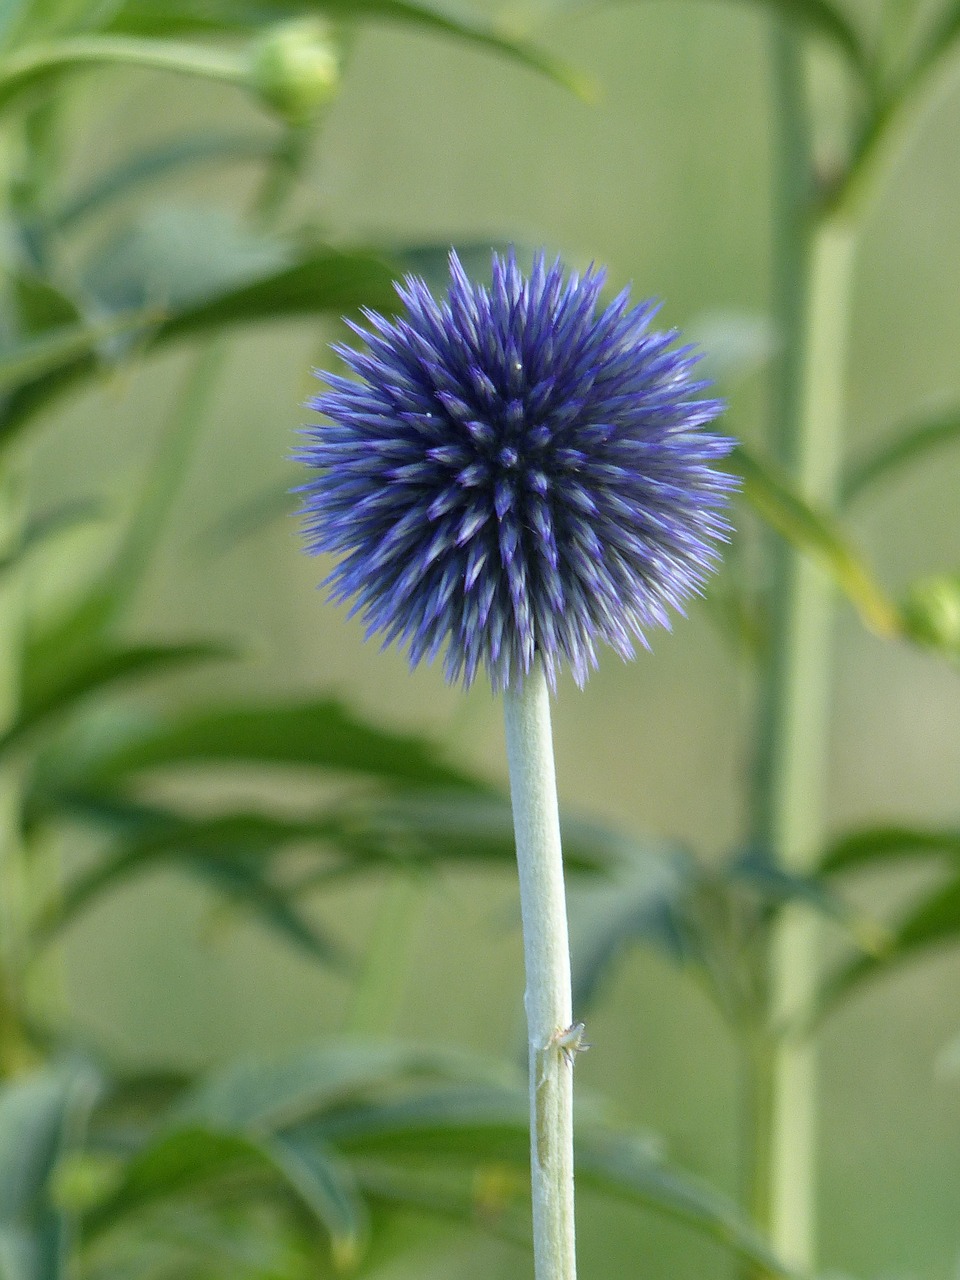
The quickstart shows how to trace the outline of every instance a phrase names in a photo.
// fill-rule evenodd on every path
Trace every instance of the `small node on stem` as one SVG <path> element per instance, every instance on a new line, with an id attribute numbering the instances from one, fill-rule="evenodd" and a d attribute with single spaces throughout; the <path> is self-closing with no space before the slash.
<path id="1" fill-rule="evenodd" d="M 563 1059 L 569 1066 L 573 1067 L 576 1054 L 590 1049 L 591 1045 L 584 1040 L 585 1026 L 584 1022 L 578 1022 L 564 1029 L 558 1029 L 551 1038 L 546 1047 L 547 1049 L 554 1048 L 558 1049 Z"/>

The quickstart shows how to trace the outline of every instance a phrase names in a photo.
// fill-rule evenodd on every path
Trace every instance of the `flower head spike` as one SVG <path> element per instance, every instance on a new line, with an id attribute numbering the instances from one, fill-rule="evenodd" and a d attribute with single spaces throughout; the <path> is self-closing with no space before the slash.
<path id="1" fill-rule="evenodd" d="M 561 265 L 536 257 L 530 278 L 523 278 L 512 252 L 494 257 L 491 289 L 470 283 L 455 253 L 450 254 L 451 284 L 440 302 L 413 276 L 397 287 L 407 315 L 394 321 L 366 312 L 369 330 L 354 326 L 367 351 L 335 348 L 357 380 L 321 373 L 328 386 L 310 405 L 330 421 L 308 428 L 309 443 L 297 456 L 318 474 L 303 487 L 308 549 L 342 557 L 326 581 L 335 600 L 351 599 L 372 633 L 405 646 L 412 665 L 445 651 L 446 678 L 470 684 L 484 667 L 496 691 L 517 684 L 539 656 L 552 685 L 564 662 L 582 685 L 603 641 L 626 658 L 651 625 L 669 626 L 668 610 L 700 590 L 729 527 L 722 513 L 735 480 L 711 465 L 731 450 L 734 441 L 701 429 L 723 409 L 717 400 L 697 398 L 707 384 L 693 378 L 696 355 L 675 344 L 676 333 L 651 331 L 654 303 L 631 307 L 625 290 L 605 310 L 597 307 L 604 273 L 565 276 Z"/>

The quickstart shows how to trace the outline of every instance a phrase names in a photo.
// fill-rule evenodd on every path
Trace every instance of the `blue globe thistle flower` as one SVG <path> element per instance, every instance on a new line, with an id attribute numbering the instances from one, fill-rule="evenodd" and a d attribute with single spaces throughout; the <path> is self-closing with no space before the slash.
<path id="1" fill-rule="evenodd" d="M 722 512 L 736 480 L 712 467 L 735 442 L 701 429 L 723 409 L 717 400 L 697 398 L 707 384 L 694 378 L 692 348 L 675 346 L 676 333 L 651 331 L 655 303 L 630 307 L 626 290 L 598 314 L 603 271 L 565 277 L 561 265 L 538 256 L 525 280 L 512 253 L 493 257 L 492 289 L 471 283 L 453 251 L 448 295 L 435 301 L 423 281 L 412 276 L 396 287 L 407 316 L 393 320 L 365 311 L 370 330 L 351 325 L 367 349 L 334 348 L 358 380 L 320 373 L 329 388 L 309 403 L 330 421 L 307 428 L 308 444 L 297 456 L 319 474 L 302 488 L 308 549 L 342 556 L 325 583 L 336 601 L 351 599 L 373 633 L 406 646 L 412 666 L 445 650 L 445 676 L 469 685 L 484 667 L 496 692 L 518 683 L 539 656 L 552 687 L 564 662 L 582 686 L 603 641 L 628 658 L 647 627 L 671 624 L 667 611 L 700 589 L 730 528 Z"/>

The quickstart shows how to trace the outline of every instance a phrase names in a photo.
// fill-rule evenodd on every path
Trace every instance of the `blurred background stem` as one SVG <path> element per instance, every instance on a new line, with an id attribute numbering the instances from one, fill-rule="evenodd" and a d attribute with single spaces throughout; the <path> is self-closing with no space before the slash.
<path id="1" fill-rule="evenodd" d="M 404 869 L 391 875 L 381 890 L 370 940 L 359 979 L 353 992 L 343 1027 L 344 1033 L 351 1036 L 377 1038 L 396 1034 L 407 983 L 412 967 L 412 945 L 424 898 L 424 889 L 421 879 Z"/>
<path id="2" fill-rule="evenodd" d="M 782 346 L 774 388 L 771 450 L 803 499 L 829 509 L 835 502 L 844 430 L 844 391 L 855 229 L 851 222 L 816 212 L 813 164 L 802 55 L 795 35 L 779 26 L 772 38 L 777 129 L 776 160 L 774 307 Z M 770 651 L 761 684 L 752 828 L 754 846 L 792 872 L 809 872 L 824 842 L 826 772 L 829 759 L 833 592 L 821 568 L 769 533 L 773 575 Z M 817 1090 L 815 1045 L 789 1032 L 813 1002 L 817 985 L 818 929 L 812 913 L 790 905 L 775 918 L 769 949 L 769 976 L 766 985 L 767 1029 L 748 1050 L 751 1105 L 747 1109 L 748 1203 L 782 1258 L 803 1271 L 813 1269 L 816 1254 L 815 1185 Z"/>
<path id="3" fill-rule="evenodd" d="M 118 551 L 110 575 L 110 614 L 114 618 L 128 608 L 161 541 L 172 509 L 186 477 L 190 461 L 202 424 L 209 418 L 229 350 L 228 340 L 216 337 L 201 345 L 187 370 L 180 393 L 163 432 L 134 511 L 132 523 Z M 252 222 L 265 235 L 274 229 L 296 187 L 309 155 L 317 126 L 292 126 L 287 129 L 253 199 Z"/>
<path id="4" fill-rule="evenodd" d="M 0 1075 L 11 1075 L 29 1062 L 28 1044 L 22 1023 L 22 975 L 28 920 L 29 900 L 25 852 L 21 836 L 19 771 L 15 760 L 0 758 Z M 17 562 L 22 526 L 22 499 L 21 478 L 8 458 L 0 458 L 0 734 L 15 721 L 19 706 L 24 614 L 22 573 Z"/>

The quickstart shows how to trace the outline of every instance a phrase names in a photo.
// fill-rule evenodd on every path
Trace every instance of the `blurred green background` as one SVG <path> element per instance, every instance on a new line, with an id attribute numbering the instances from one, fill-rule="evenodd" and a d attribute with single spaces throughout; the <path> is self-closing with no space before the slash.
<path id="1" fill-rule="evenodd" d="M 762 322 L 769 290 L 771 209 L 768 25 L 751 7 L 637 4 L 549 19 L 541 42 L 591 75 L 599 94 L 590 105 L 522 69 L 448 42 L 387 28 L 360 31 L 301 213 L 352 239 L 514 240 L 608 265 L 611 284 L 663 299 L 663 320 L 706 337 L 723 317 Z M 514 885 L 507 876 L 445 873 L 407 892 L 404 949 L 393 991 L 379 1010 L 356 1013 L 350 984 L 307 964 L 172 875 L 158 874 L 103 903 L 70 932 L 58 976 L 72 1021 L 132 1062 L 213 1063 L 241 1049 L 291 1045 L 366 1017 L 382 1031 L 516 1056 L 521 1042 L 521 954 Z M 225 550 L 211 549 L 210 527 L 272 482 L 278 492 L 299 479 L 288 457 L 332 329 L 285 323 L 233 338 L 215 414 L 207 421 L 162 554 L 136 605 L 136 630 L 144 635 L 247 634 L 250 659 L 163 686 L 162 697 L 309 687 L 343 696 L 382 722 L 428 730 L 456 758 L 499 780 L 505 776 L 500 709 L 484 688 L 448 689 L 435 669 L 409 673 L 397 652 L 382 653 L 314 589 L 324 567 L 301 554 L 295 521 L 281 517 Z M 960 1029 L 960 958 L 946 952 L 865 993 L 827 1024 L 822 1046 L 821 1201 L 825 1268 L 862 1275 L 944 1280 L 960 1273 L 960 1080 L 937 1071 L 938 1054 Z M 641 832 L 690 841 L 706 859 L 728 850 L 742 824 L 750 706 L 747 674 L 703 607 L 629 666 L 609 655 L 583 692 L 564 681 L 554 707 L 562 803 Z M 883 437 L 902 418 L 960 397 L 960 76 L 953 76 L 872 205 L 859 253 L 850 370 L 850 455 Z M 737 1099 L 731 1047 L 715 1013 L 692 982 L 652 954 L 632 951 L 588 1026 L 592 1051 L 578 1061 L 578 1086 L 612 1097 L 623 1116 L 662 1135 L 678 1162 L 733 1190 Z M 837 827 L 868 816 L 955 820 L 960 792 L 960 700 L 956 671 L 937 659 L 869 637 L 846 607 L 838 625 L 829 809 Z M 81 396 L 38 435 L 30 485 L 40 502 L 107 491 L 118 513 L 126 509 L 186 370 L 183 356 L 164 354 Z M 200 83 L 121 73 L 86 81 L 75 94 L 76 175 L 91 174 L 157 131 L 158 111 L 172 135 L 195 121 L 259 121 L 246 101 Z M 892 587 L 960 559 L 957 452 L 924 463 L 853 516 L 856 536 Z M 584 1271 L 662 1280 L 727 1274 L 731 1263 L 718 1248 L 649 1214 L 584 1199 L 579 1206 Z M 428 1263 L 398 1260 L 382 1275 L 524 1276 L 530 1261 L 502 1244 L 453 1233 Z M 322 914 L 340 935 L 363 950 L 398 891 L 381 885 L 329 893 Z M 729 429 L 751 441 L 763 435 L 764 385 L 758 371 L 729 386 Z M 251 193 L 241 170 L 216 171 L 180 194 L 232 213 Z M 56 572 L 79 581 L 110 523 L 77 537 Z M 820 69 L 824 115 L 843 113 L 827 58 Z M 885 905 L 916 883 L 891 874 L 881 887 Z"/>

